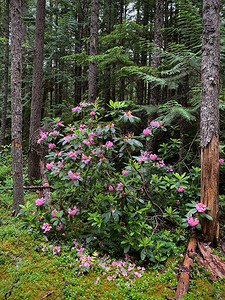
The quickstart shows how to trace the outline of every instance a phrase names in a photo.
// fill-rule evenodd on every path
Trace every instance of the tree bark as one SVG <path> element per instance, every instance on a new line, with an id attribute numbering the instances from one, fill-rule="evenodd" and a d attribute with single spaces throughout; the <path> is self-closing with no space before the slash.
<path id="1" fill-rule="evenodd" d="M 88 90 L 88 101 L 93 103 L 96 99 L 97 95 L 97 63 L 95 59 L 92 57 L 97 55 L 98 47 L 98 0 L 91 0 L 91 13 L 90 34 L 90 56 L 89 69 Z"/>
<path id="2" fill-rule="evenodd" d="M 40 129 L 41 118 L 42 106 L 42 88 L 43 66 L 44 40 L 45 13 L 45 0 L 37 0 L 36 18 L 35 41 L 34 57 L 33 68 L 32 96 L 31 107 L 30 126 L 29 137 L 29 144 L 28 167 L 28 175 L 31 182 L 35 179 L 38 179 L 40 176 L 40 172 L 39 163 L 40 159 L 35 147 L 33 147 L 33 144 L 36 143 L 36 134 Z"/>
<path id="3" fill-rule="evenodd" d="M 202 89 L 201 122 L 201 154 L 201 202 L 205 204 L 211 209 L 208 214 L 212 216 L 213 222 L 205 219 L 202 224 L 204 233 L 208 241 L 212 243 L 213 246 L 216 246 L 218 242 L 219 228 L 218 214 L 219 210 L 219 197 L 218 193 L 219 177 L 219 83 L 220 39 L 220 0 L 203 0 L 203 23 L 202 46 L 201 81 Z"/>
<path id="4" fill-rule="evenodd" d="M 163 38 L 162 33 L 163 23 L 164 5 L 164 1 L 162 0 L 156 0 L 155 22 L 154 37 L 154 46 L 152 62 L 152 67 L 156 72 L 161 63 L 160 50 L 162 47 Z M 157 105 L 160 101 L 161 97 L 160 96 L 160 86 L 153 86 L 151 92 L 150 105 Z"/>
<path id="5" fill-rule="evenodd" d="M 13 203 L 12 208 L 16 215 L 18 213 L 20 208 L 19 205 L 24 203 L 23 176 L 23 168 L 22 145 L 22 114 L 21 91 L 22 66 L 21 43 L 21 0 L 12 0 L 11 3 L 11 106 L 12 122 L 11 126 L 12 146 L 12 162 L 13 184 Z"/>
<path id="6" fill-rule="evenodd" d="M 6 0 L 5 19 L 5 36 L 6 40 L 5 51 L 5 58 L 4 77 L 4 89 L 3 100 L 2 109 L 1 124 L 0 143 L 0 150 L 4 142 L 5 136 L 6 124 L 7 118 L 6 120 L 7 110 L 8 88 L 9 78 L 9 0 Z"/>

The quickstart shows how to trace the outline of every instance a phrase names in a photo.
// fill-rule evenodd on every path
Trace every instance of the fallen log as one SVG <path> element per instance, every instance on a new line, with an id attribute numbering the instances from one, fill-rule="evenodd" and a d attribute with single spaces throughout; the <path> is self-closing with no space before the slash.
<path id="1" fill-rule="evenodd" d="M 183 270 L 181 273 L 178 283 L 175 295 L 174 300 L 178 300 L 183 299 L 185 294 L 187 293 L 189 286 L 189 282 L 192 264 L 193 264 L 193 261 L 195 254 L 197 243 L 195 233 L 191 235 L 191 237 L 188 245 L 184 261 L 183 266 Z"/>
<path id="2" fill-rule="evenodd" d="M 41 190 L 47 187 L 45 186 L 41 185 L 43 186 L 25 186 L 22 188 L 29 190 L 35 189 L 36 190 Z M 1 187 L 0 190 L 13 190 L 13 187 Z M 50 189 L 54 189 L 54 188 L 53 186 L 49 186 Z"/>
<path id="3" fill-rule="evenodd" d="M 220 258 L 216 255 L 211 252 L 211 248 L 208 245 L 198 241 L 198 247 L 200 251 L 202 256 L 198 255 L 197 256 L 197 260 L 199 265 L 206 267 L 209 271 L 210 272 L 209 277 L 209 279 L 214 281 L 217 277 L 224 278 L 225 276 L 225 262 Z"/>

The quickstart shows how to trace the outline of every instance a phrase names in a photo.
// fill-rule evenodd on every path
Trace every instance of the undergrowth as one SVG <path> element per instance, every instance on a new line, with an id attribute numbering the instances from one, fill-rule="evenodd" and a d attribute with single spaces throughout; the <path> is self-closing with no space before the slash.
<path id="1" fill-rule="evenodd" d="M 21 228 L 21 221 L 19 218 L 10 216 L 10 209 L 12 200 L 12 196 L 10 192 L 1 193 L 0 213 L 2 220 L 2 225 L 0 228 L 0 238 L 1 242 L 0 255 L 0 299 L 40 299 L 48 294 L 48 299 L 154 299 L 166 299 L 166 297 L 173 298 L 179 277 L 179 270 L 177 270 L 177 264 L 183 262 L 185 250 L 184 244 L 179 250 L 179 254 L 169 258 L 165 264 L 150 265 L 146 262 L 131 260 L 127 260 L 123 257 L 117 259 L 105 256 L 99 250 L 99 255 L 90 254 L 93 268 L 86 266 L 84 257 L 80 260 L 76 249 L 82 248 L 73 240 L 61 244 L 60 252 L 54 255 L 50 243 L 37 233 Z M 208 272 L 194 263 L 191 280 L 190 281 L 190 287 L 185 299 L 225 299 L 225 280 L 218 280 L 214 282 L 208 281 Z M 120 274 L 116 277 L 112 279 L 115 269 L 119 273 L 117 266 L 122 263 L 127 266 L 124 269 L 124 276 Z M 26 198 L 34 202 L 36 198 L 35 194 L 26 193 Z M 138 276 L 127 276 L 126 272 L 131 274 L 134 263 Z M 106 271 L 108 266 L 110 266 L 110 270 Z M 45 245 L 45 251 L 43 251 L 43 245 Z"/>

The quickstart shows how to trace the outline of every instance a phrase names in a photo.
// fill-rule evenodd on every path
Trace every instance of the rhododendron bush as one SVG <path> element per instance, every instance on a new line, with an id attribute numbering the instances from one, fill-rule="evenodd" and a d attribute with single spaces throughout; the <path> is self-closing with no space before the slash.
<path id="1" fill-rule="evenodd" d="M 38 142 L 40 146 L 49 150 L 45 158 L 46 173 L 51 184 L 55 188 L 49 199 L 41 198 L 37 200 L 35 212 L 41 223 L 38 229 L 50 238 L 64 239 L 71 235 L 83 240 L 95 247 L 100 247 L 106 251 L 124 252 L 133 255 L 139 255 L 143 260 L 146 256 L 153 261 L 164 261 L 171 253 L 176 252 L 176 246 L 182 235 L 182 227 L 193 226 L 200 226 L 197 214 L 205 214 L 205 207 L 198 205 L 195 209 L 195 215 L 186 214 L 186 204 L 199 199 L 199 168 L 193 168 L 187 173 L 179 174 L 176 170 L 176 165 L 167 164 L 167 153 L 162 150 L 155 153 L 146 150 L 146 146 L 155 135 L 162 134 L 168 129 L 161 121 L 154 121 L 146 128 L 142 128 L 139 134 L 134 135 L 134 131 L 138 132 L 140 125 L 140 118 L 134 117 L 135 113 L 125 107 L 124 103 L 110 101 L 107 110 L 101 106 L 101 102 L 97 101 L 93 103 L 82 102 L 79 106 L 70 109 L 75 121 L 71 124 L 64 124 L 63 120 L 57 119 L 52 122 L 52 132 L 41 132 Z M 174 232 L 170 231 L 169 225 L 174 224 Z M 179 150 L 174 147 L 174 151 Z M 170 143 L 174 142 L 171 138 Z"/>

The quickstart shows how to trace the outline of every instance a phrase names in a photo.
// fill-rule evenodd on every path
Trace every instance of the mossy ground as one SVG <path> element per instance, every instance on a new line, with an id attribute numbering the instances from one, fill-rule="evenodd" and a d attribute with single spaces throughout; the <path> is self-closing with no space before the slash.
<path id="1" fill-rule="evenodd" d="M 49 300 L 58 299 L 128 299 L 134 299 L 138 300 L 147 299 L 166 299 L 166 297 L 173 297 L 175 293 L 175 287 L 177 286 L 178 276 L 175 271 L 176 263 L 183 260 L 179 255 L 171 258 L 162 266 L 153 266 L 145 271 L 142 277 L 136 279 L 131 286 L 127 286 L 122 278 L 120 281 L 109 280 L 98 271 L 91 271 L 85 274 L 78 272 L 77 268 L 73 267 L 73 258 L 71 258 L 69 252 L 64 252 L 59 256 L 41 251 L 41 246 L 42 237 L 36 236 L 24 229 L 20 229 L 20 219 L 10 216 L 10 207 L 11 195 L 5 193 L 0 195 L 0 213 L 2 224 L 0 228 L 0 299 L 24 299 L 28 300 L 39 299 L 47 295 Z M 200 299 L 225 299 L 225 280 L 218 280 L 214 282 L 209 281 L 207 273 L 204 269 L 198 267 L 196 262 L 193 267 L 192 277 L 190 281 L 190 287 L 185 299 L 193 300 Z M 32 196 L 35 200 L 36 195 L 27 194 L 27 198 L 32 201 Z M 100 277 L 99 283 L 95 284 L 97 277 Z"/>

